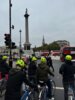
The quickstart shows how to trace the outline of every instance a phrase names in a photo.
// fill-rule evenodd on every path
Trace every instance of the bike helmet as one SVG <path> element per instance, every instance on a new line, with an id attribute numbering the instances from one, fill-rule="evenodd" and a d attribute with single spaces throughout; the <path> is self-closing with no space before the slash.
<path id="1" fill-rule="evenodd" d="M 41 57 L 41 63 L 46 63 L 46 58 L 45 57 Z"/>
<path id="2" fill-rule="evenodd" d="M 20 59 L 18 61 L 17 59 L 16 65 L 17 65 L 22 68 L 25 66 L 24 61 Z"/>
<path id="3" fill-rule="evenodd" d="M 7 56 L 3 56 L 2 59 L 3 60 L 7 60 L 8 57 Z"/>
<path id="4" fill-rule="evenodd" d="M 72 60 L 72 56 L 70 55 L 66 55 L 65 60 L 71 61 Z"/>
<path id="5" fill-rule="evenodd" d="M 32 61 L 37 61 L 37 58 L 36 57 L 32 57 Z"/>

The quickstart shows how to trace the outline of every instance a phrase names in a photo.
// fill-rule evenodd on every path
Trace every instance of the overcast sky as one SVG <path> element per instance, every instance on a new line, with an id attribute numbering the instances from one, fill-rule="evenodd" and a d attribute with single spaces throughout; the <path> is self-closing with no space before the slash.
<path id="1" fill-rule="evenodd" d="M 37 46 L 41 46 L 42 44 L 43 35 L 44 35 L 45 41 L 46 43 L 50 43 L 57 40 L 65 40 L 69 41 L 71 45 L 75 45 L 75 0 L 11 0 L 13 5 L 12 8 L 12 23 L 15 27 L 14 31 L 13 29 L 12 32 L 12 41 L 16 42 L 17 45 L 19 45 L 19 38 L 20 36 L 19 31 L 21 28 L 22 32 L 22 45 L 24 44 L 25 40 L 25 20 L 24 16 L 26 8 L 28 9 L 29 19 L 29 41 L 32 45 L 32 47 Z M 9 0 L 0 0 L 0 46 L 5 45 L 4 42 L 4 35 L 5 33 L 9 33 Z"/>

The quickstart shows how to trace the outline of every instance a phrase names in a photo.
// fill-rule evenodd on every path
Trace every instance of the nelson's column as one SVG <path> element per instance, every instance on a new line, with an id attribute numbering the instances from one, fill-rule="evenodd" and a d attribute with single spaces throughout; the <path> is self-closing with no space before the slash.
<path id="1" fill-rule="evenodd" d="M 25 39 L 24 50 L 30 50 L 30 47 L 31 45 L 29 41 L 29 35 L 28 22 L 28 18 L 29 16 L 27 8 L 26 7 L 25 16 L 24 14 L 25 20 Z"/>

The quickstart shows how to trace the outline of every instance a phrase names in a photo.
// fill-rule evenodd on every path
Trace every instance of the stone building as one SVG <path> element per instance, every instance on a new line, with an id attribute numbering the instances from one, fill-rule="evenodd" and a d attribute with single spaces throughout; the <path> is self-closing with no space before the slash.
<path id="1" fill-rule="evenodd" d="M 66 40 L 56 40 L 58 41 L 54 41 L 61 47 L 66 46 L 70 46 L 70 42 Z"/>

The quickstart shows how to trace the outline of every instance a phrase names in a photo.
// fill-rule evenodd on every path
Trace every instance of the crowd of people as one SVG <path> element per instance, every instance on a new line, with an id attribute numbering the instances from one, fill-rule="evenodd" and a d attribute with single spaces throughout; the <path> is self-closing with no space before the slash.
<path id="1" fill-rule="evenodd" d="M 44 81 L 48 87 L 48 95 L 47 95 L 50 100 L 52 98 L 51 87 L 50 77 L 47 75 L 51 74 L 49 75 L 54 77 L 54 70 L 55 72 L 53 65 L 52 60 L 49 54 L 47 57 L 41 57 L 40 60 L 40 64 L 37 64 L 37 57 L 36 59 L 35 55 L 31 57 L 30 57 L 28 65 L 23 58 L 17 60 L 16 62 L 16 66 L 14 68 L 10 68 L 12 67 L 8 65 L 6 61 L 7 61 L 7 56 L 4 56 L 0 57 L 0 71 L 2 75 L 2 78 L 6 76 L 4 75 L 8 74 L 9 77 L 8 78 L 6 89 L 5 98 L 5 100 L 20 100 L 22 95 L 21 93 L 21 89 L 23 82 L 28 85 L 32 88 L 34 88 L 38 93 L 38 89 L 37 85 L 39 82 L 39 80 Z M 65 62 L 61 65 L 59 69 L 59 73 L 62 75 L 63 79 L 64 94 L 65 100 L 68 100 L 68 85 L 70 84 L 72 87 L 74 92 L 74 96 L 75 94 L 74 77 L 75 72 L 75 68 L 72 62 L 71 63 L 72 58 L 71 55 L 66 55 L 65 60 Z M 31 82 L 32 81 L 34 82 Z"/>

